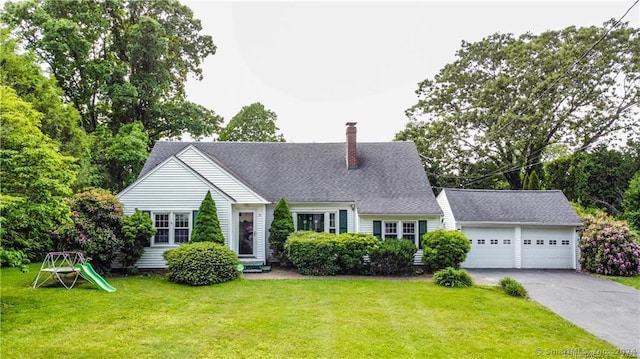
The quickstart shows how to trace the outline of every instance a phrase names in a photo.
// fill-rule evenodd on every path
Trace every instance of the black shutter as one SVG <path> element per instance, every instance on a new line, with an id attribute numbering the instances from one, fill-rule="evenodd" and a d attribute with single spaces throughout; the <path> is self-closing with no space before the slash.
<path id="1" fill-rule="evenodd" d="M 427 232 L 427 221 L 425 220 L 420 220 L 419 222 L 418 220 L 419 226 L 419 235 L 418 248 L 421 249 L 422 249 L 422 239 L 423 235 Z"/>
<path id="2" fill-rule="evenodd" d="M 339 233 L 346 233 L 348 229 L 347 222 L 347 210 L 340 210 L 339 213 Z"/>
<path id="3" fill-rule="evenodd" d="M 151 238 L 149 238 L 145 243 L 143 246 L 146 247 L 150 247 L 151 245 Z M 151 213 L 152 212 L 143 210 L 142 213 L 145 214 L 151 218 Z M 152 218 L 152 222 L 153 224 L 153 220 Z"/>
<path id="4" fill-rule="evenodd" d="M 380 221 L 373 221 L 373 235 L 377 237 L 378 239 L 382 239 L 382 222 Z"/>

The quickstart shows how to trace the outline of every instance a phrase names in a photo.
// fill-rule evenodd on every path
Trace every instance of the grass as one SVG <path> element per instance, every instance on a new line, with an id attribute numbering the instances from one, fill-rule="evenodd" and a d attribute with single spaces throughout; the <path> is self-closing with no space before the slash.
<path id="1" fill-rule="evenodd" d="M 532 301 L 505 295 L 496 287 L 446 288 L 424 281 L 393 281 L 369 279 L 238 280 L 210 287 L 190 287 L 173 284 L 157 276 L 108 278 L 118 292 L 108 294 L 84 283 L 70 291 L 57 286 L 34 289 L 28 286 L 37 273 L 37 267 L 32 266 L 31 273 L 23 274 L 14 269 L 1 269 L 1 355 L 2 359 L 47 357 L 88 358 L 361 358 L 371 357 L 392 358 L 491 358 L 498 357 L 521 358 L 535 357 L 542 350 L 558 350 L 578 348 L 615 352 L 615 347 L 573 325 Z"/>
<path id="2" fill-rule="evenodd" d="M 636 276 L 627 277 L 617 276 L 601 276 L 605 278 L 622 284 L 640 290 L 640 275 L 636 275 Z"/>

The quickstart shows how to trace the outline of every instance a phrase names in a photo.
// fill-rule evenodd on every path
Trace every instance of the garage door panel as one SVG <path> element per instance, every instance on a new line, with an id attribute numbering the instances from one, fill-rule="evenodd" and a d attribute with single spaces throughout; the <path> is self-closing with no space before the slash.
<path id="1" fill-rule="evenodd" d="M 572 228 L 522 228 L 522 268 L 573 268 L 573 250 L 574 232 Z"/>
<path id="2" fill-rule="evenodd" d="M 482 227 L 463 227 L 462 231 L 471 241 L 471 249 L 461 266 L 468 268 L 515 268 L 515 253 L 514 228 L 504 228 L 500 227 L 496 228 Z"/>

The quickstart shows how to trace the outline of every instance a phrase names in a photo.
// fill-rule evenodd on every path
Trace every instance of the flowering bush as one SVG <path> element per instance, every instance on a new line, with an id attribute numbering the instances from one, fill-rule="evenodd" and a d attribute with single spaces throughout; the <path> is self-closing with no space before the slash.
<path id="1" fill-rule="evenodd" d="M 640 273 L 640 245 L 635 237 L 624 223 L 619 222 L 605 216 L 586 216 L 583 218 L 584 224 L 580 246 L 581 254 L 580 262 L 583 270 L 600 274 L 618 276 L 632 276 Z"/>
<path id="2" fill-rule="evenodd" d="M 107 274 L 111 267 L 112 262 L 116 259 L 123 245 L 121 233 L 123 216 L 123 206 L 111 192 L 101 189 L 91 189 L 84 192 L 76 194 L 67 200 L 72 211 L 72 222 L 58 230 L 55 234 L 58 249 L 69 250 L 82 252 L 90 261 L 95 270 L 101 274 Z"/>

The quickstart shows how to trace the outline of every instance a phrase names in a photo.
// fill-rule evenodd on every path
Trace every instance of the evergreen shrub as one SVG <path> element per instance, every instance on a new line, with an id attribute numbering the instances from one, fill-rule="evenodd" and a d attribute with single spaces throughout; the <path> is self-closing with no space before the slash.
<path id="1" fill-rule="evenodd" d="M 233 280 L 239 277 L 240 273 L 238 266 L 240 262 L 235 252 L 223 245 L 212 242 L 196 242 L 182 245 L 174 249 L 164 252 L 163 255 L 167 262 L 167 276 L 169 281 L 176 283 L 194 286 L 202 286 L 226 282 Z"/>
<path id="2" fill-rule="evenodd" d="M 437 229 L 439 230 L 425 233 L 422 239 L 423 251 L 423 255 L 422 259 L 426 266 L 432 271 L 437 271 L 448 267 L 459 268 L 460 264 L 466 259 L 466 255 L 470 251 L 471 247 L 469 240 L 465 235 L 458 231 Z"/>
<path id="3" fill-rule="evenodd" d="M 370 266 L 370 270 L 373 275 L 387 275 L 408 274 L 412 273 L 414 257 L 417 250 L 415 245 L 411 241 L 405 240 L 390 239 L 379 242 L 377 246 L 373 248 L 369 255 Z"/>

